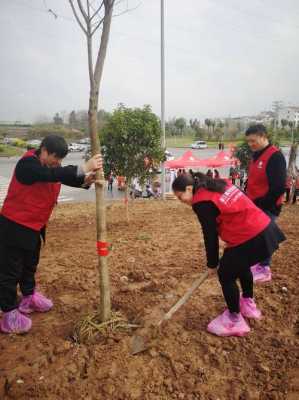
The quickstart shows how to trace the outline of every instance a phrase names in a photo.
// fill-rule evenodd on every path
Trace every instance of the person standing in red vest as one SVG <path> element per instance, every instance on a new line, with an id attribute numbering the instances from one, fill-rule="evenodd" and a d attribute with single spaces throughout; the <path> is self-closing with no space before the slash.
<path id="1" fill-rule="evenodd" d="M 191 206 L 197 216 L 202 228 L 207 258 L 207 265 L 210 276 L 217 272 L 228 309 L 208 324 L 207 331 L 220 336 L 243 336 L 249 332 L 250 328 L 244 318 L 261 319 L 261 312 L 257 307 L 253 298 L 253 279 L 250 266 L 270 256 L 279 247 L 279 243 L 286 239 L 275 223 L 263 212 L 241 191 L 229 182 L 222 179 L 214 180 L 201 173 L 197 173 L 193 178 L 189 175 L 176 177 L 172 185 L 173 192 L 180 201 Z M 219 236 L 226 244 L 222 257 L 219 260 Z M 240 280 L 242 291 L 241 298 L 236 280 Z"/>
<path id="2" fill-rule="evenodd" d="M 248 179 L 246 193 L 251 200 L 262 210 L 269 215 L 271 219 L 275 220 L 281 212 L 283 197 L 285 192 L 286 172 L 286 162 L 284 156 L 278 148 L 269 143 L 267 135 L 267 131 L 264 125 L 258 124 L 248 128 L 245 134 L 247 142 L 253 154 L 249 167 L 248 174 Z M 252 270 L 254 282 L 266 282 L 271 280 L 272 276 L 270 267 L 272 259 L 268 257 L 252 267 Z"/>
<path id="3" fill-rule="evenodd" d="M 30 330 L 33 321 L 26 315 L 34 311 L 43 312 L 49 311 L 53 305 L 52 301 L 36 291 L 35 275 L 38 263 L 41 244 L 41 236 L 45 242 L 45 229 L 59 195 L 61 184 L 76 187 L 89 187 L 95 180 L 94 172 L 102 167 L 102 158 L 97 154 L 80 167 L 72 166 L 61 167 L 61 162 L 68 152 L 68 146 L 63 138 L 55 135 L 49 135 L 43 139 L 39 149 L 27 151 L 16 165 L 0 215 L 0 304 L 3 314 L 0 324 L 0 331 L 7 333 L 24 333 Z M 22 295 L 21 303 L 17 303 L 17 288 L 18 284 Z"/>

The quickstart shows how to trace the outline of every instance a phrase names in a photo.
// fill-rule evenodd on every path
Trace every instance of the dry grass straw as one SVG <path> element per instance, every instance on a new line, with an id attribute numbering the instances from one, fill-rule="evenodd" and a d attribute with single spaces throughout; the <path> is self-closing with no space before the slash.
<path id="1" fill-rule="evenodd" d="M 140 325 L 129 323 L 127 320 L 120 312 L 113 312 L 112 310 L 111 317 L 108 321 L 101 322 L 99 313 L 95 313 L 87 316 L 80 320 L 75 326 L 73 338 L 75 342 L 81 343 L 85 343 L 92 342 L 102 337 L 102 338 L 111 336 L 114 332 L 130 332 L 134 329 L 138 328 Z"/>

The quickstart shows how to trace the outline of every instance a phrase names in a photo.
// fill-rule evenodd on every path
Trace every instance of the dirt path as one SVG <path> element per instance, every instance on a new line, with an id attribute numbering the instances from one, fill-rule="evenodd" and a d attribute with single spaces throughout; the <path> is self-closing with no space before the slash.
<path id="1" fill-rule="evenodd" d="M 218 338 L 207 333 L 205 329 L 208 322 L 224 309 L 224 305 L 217 279 L 209 279 L 163 329 L 163 333 L 148 352 L 135 356 L 129 354 L 130 338 L 128 334 L 118 333 L 89 345 L 77 344 L 70 340 L 74 325 L 81 317 L 96 309 L 99 297 L 97 287 L 94 213 L 92 204 L 60 205 L 50 223 L 47 244 L 42 253 L 38 279 L 41 290 L 54 300 L 55 307 L 46 315 L 33 315 L 33 330 L 26 336 L 0 336 L 0 399 L 83 400 L 134 400 L 195 399 L 212 400 L 299 400 L 299 354 L 298 283 L 299 269 L 298 206 L 286 206 L 278 222 L 289 238 L 275 255 L 273 262 L 274 279 L 272 283 L 256 287 L 255 296 L 265 318 L 260 322 L 249 322 L 253 331 L 245 338 Z M 114 244 L 110 260 L 113 307 L 127 315 L 129 319 L 141 321 L 154 310 L 166 311 L 178 298 L 205 267 L 205 255 L 198 223 L 191 210 L 176 202 L 136 201 L 131 213 L 131 225 L 126 224 L 123 204 L 115 203 L 109 207 L 109 239 Z"/>

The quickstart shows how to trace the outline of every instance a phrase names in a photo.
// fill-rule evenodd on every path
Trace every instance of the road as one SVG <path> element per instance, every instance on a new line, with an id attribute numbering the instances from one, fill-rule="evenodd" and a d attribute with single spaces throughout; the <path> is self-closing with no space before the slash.
<path id="1" fill-rule="evenodd" d="M 58 202 L 70 202 L 93 201 L 95 197 L 95 192 L 93 187 L 88 190 L 68 187 L 63 185 Z M 3 158 L 0 157 L 0 204 L 2 204 L 7 192 L 8 185 L 16 163 L 19 157 Z M 71 153 L 64 159 L 63 165 L 73 164 L 74 165 L 79 165 L 83 163 L 82 153 Z M 206 158 L 212 156 L 219 151 L 216 149 L 204 149 L 200 150 L 192 150 L 197 157 L 202 158 Z M 116 186 L 116 182 L 114 182 L 114 186 L 112 194 L 106 190 L 106 196 L 107 200 L 123 199 L 124 193 L 117 190 Z M 168 150 L 177 158 L 187 150 L 186 148 L 169 148 Z M 223 177 L 228 175 L 228 167 L 220 170 Z M 282 148 L 283 154 L 288 158 L 289 148 Z M 297 157 L 297 164 L 299 167 L 299 161 Z M 165 187 L 168 191 L 169 188 Z"/>

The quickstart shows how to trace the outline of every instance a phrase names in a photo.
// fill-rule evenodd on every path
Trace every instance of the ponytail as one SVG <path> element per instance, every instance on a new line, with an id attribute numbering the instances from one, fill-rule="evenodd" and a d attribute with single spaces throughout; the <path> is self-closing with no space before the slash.
<path id="1" fill-rule="evenodd" d="M 185 192 L 187 186 L 193 186 L 193 193 L 195 193 L 199 188 L 203 188 L 212 192 L 224 193 L 227 183 L 226 181 L 222 179 L 214 179 L 202 173 L 198 172 L 193 174 L 193 176 L 188 174 L 184 175 L 180 175 L 173 181 L 172 185 L 172 189 L 175 193 L 176 191 L 181 192 Z"/>

